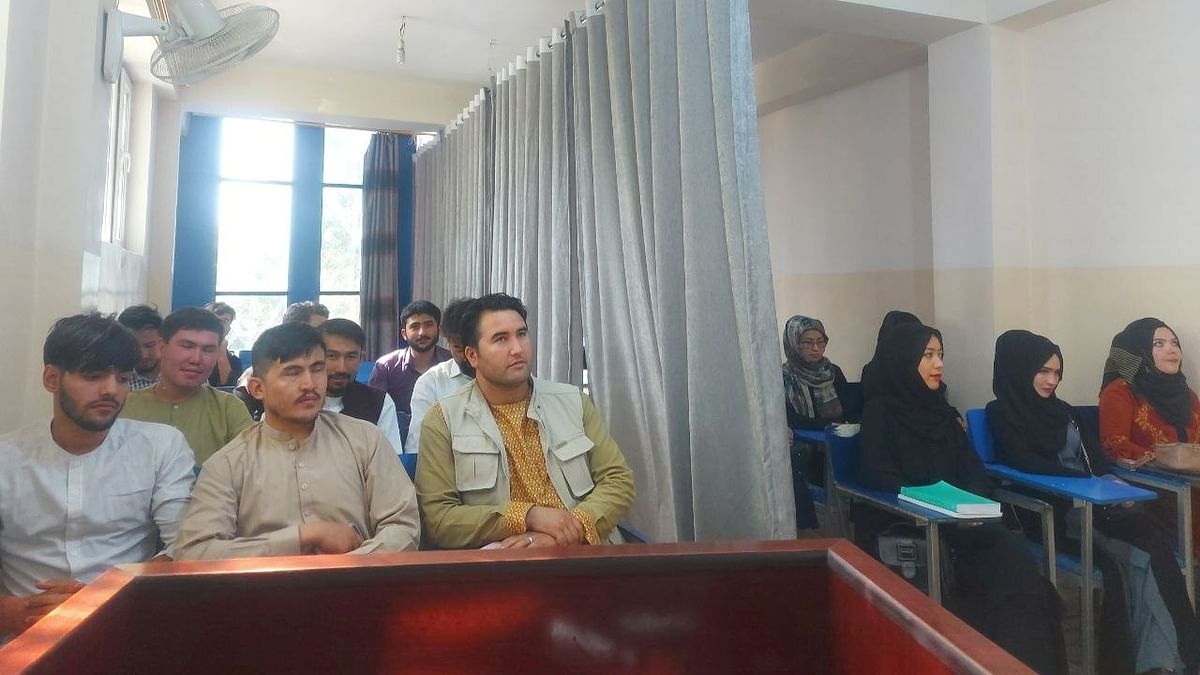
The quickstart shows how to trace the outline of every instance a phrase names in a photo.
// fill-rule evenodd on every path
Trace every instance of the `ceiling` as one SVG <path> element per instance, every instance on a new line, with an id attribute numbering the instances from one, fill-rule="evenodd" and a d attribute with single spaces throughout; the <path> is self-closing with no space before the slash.
<path id="1" fill-rule="evenodd" d="M 256 59 L 298 66 L 316 66 L 412 79 L 484 84 L 493 69 L 499 69 L 548 34 L 572 12 L 585 9 L 585 0 L 249 0 L 279 10 L 281 18 L 278 36 Z M 971 25 L 946 19 L 896 12 L 835 0 L 750 0 L 753 55 L 756 63 L 828 32 L 845 31 L 917 42 L 929 42 Z M 129 39 L 126 46 L 130 61 L 148 60 L 153 41 Z M 398 29 L 406 15 L 406 64 L 395 64 Z M 120 10 L 147 14 L 145 0 L 120 0 Z M 214 0 L 218 8 L 234 4 L 238 0 Z"/>

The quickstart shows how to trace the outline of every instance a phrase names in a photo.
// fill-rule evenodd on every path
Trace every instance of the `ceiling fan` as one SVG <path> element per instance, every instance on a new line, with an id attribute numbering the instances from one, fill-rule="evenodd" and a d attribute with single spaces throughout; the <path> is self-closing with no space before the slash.
<path id="1" fill-rule="evenodd" d="M 279 14 L 274 8 L 241 3 L 217 11 L 211 0 L 147 0 L 152 17 L 148 18 L 116 10 L 105 11 L 102 75 L 107 82 L 116 82 L 122 66 L 123 38 L 135 36 L 154 36 L 159 44 L 151 59 L 151 72 L 155 77 L 174 85 L 187 86 L 201 81 L 254 55 L 269 43 L 278 30 Z"/>

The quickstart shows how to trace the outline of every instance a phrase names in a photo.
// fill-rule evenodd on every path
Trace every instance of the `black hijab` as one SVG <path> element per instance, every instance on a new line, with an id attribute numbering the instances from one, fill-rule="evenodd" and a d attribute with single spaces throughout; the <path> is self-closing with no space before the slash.
<path id="1" fill-rule="evenodd" d="M 947 401 L 945 384 L 940 384 L 938 389 L 928 389 L 917 369 L 930 339 L 936 336 L 941 343 L 943 337 L 937 329 L 919 324 L 906 323 L 895 326 L 887 332 L 878 349 L 878 396 L 886 400 L 887 405 L 901 426 L 923 441 L 940 442 L 956 439 L 962 432 L 957 412 Z"/>
<path id="2" fill-rule="evenodd" d="M 1052 457 L 1065 446 L 1067 430 L 1071 420 L 1071 407 L 1053 394 L 1048 398 L 1040 397 L 1033 385 L 1034 377 L 1052 355 L 1058 355 L 1061 364 L 1063 359 L 1061 349 L 1047 338 L 1025 330 L 1011 330 L 1002 334 L 996 342 L 992 387 L 996 400 L 988 406 L 989 421 L 996 427 L 1003 425 L 1004 429 L 992 429 L 999 434 L 1022 439 L 1030 450 Z"/>
<path id="3" fill-rule="evenodd" d="M 1153 409 L 1169 424 L 1175 428 L 1181 441 L 1188 440 L 1187 430 L 1192 418 L 1191 395 L 1186 379 L 1182 371 L 1168 375 L 1155 368 L 1152 354 L 1154 333 L 1160 327 L 1171 328 L 1157 318 L 1143 318 L 1131 323 L 1113 338 L 1109 354 L 1104 367 L 1103 388 L 1118 378 L 1124 380 L 1136 395 L 1147 400 Z"/>
<path id="4" fill-rule="evenodd" d="M 920 319 L 912 313 L 898 310 L 890 310 L 884 317 L 878 332 L 876 348 L 871 359 L 863 368 L 860 378 L 863 391 L 864 402 L 878 394 L 880 386 L 879 379 L 877 372 L 881 346 L 886 335 L 894 328 L 901 325 L 921 325 Z"/>

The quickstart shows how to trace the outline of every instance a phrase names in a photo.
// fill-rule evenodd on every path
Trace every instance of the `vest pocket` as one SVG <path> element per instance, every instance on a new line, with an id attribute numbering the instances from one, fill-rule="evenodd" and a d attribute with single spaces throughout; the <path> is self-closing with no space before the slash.
<path id="1" fill-rule="evenodd" d="M 553 454 L 573 496 L 577 499 L 582 499 L 594 489 L 594 483 L 592 477 L 587 453 L 594 447 L 594 443 L 585 435 L 581 434 L 554 447 Z"/>
<path id="2" fill-rule="evenodd" d="M 491 489 L 497 485 L 499 471 L 500 451 L 484 436 L 452 436 L 452 448 L 455 467 L 456 488 L 461 492 L 466 492 Z"/>

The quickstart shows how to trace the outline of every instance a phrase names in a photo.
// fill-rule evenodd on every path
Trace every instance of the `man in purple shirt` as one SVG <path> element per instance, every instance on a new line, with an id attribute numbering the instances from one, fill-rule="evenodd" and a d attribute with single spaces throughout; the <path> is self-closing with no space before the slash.
<path id="1" fill-rule="evenodd" d="M 392 396 L 399 414 L 399 423 L 402 435 L 407 436 L 407 421 L 411 413 L 410 401 L 416 381 L 423 373 L 436 364 L 451 359 L 451 353 L 438 345 L 441 310 L 431 302 L 421 300 L 410 303 L 401 312 L 401 336 L 409 346 L 379 357 L 369 379 L 369 385 L 386 391 Z"/>

